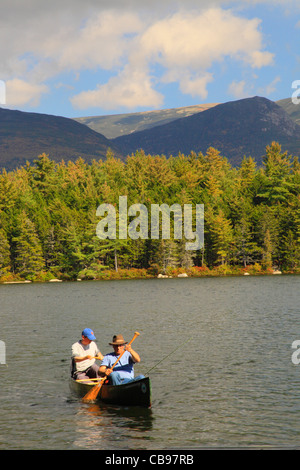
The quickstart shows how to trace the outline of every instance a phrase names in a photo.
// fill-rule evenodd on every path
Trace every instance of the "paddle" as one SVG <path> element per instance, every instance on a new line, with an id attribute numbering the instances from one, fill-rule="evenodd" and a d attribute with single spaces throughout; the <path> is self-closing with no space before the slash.
<path id="1" fill-rule="evenodd" d="M 106 375 L 101 382 L 102 383 L 97 384 L 83 397 L 82 401 L 86 403 L 88 403 L 94 401 L 97 397 L 100 391 L 105 379 L 108 377 Z M 113 370 L 113 369 L 119 361 L 126 350 L 124 348 L 124 350 L 120 355 L 113 365 L 110 369 Z M 132 340 L 127 345 L 131 345 L 134 340 L 141 334 L 137 332 L 135 332 L 133 337 Z"/>
<path id="2" fill-rule="evenodd" d="M 102 378 L 98 378 L 100 377 L 96 378 L 90 378 L 80 379 L 76 379 L 76 382 L 84 382 L 97 381 L 97 382 L 102 380 Z"/>

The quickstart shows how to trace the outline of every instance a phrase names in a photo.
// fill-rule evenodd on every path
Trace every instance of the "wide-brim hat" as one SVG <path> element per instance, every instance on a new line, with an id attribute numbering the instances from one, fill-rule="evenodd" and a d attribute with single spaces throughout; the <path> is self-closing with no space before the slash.
<path id="1" fill-rule="evenodd" d="M 108 343 L 111 345 L 121 345 L 126 344 L 128 343 L 124 340 L 123 335 L 119 334 L 120 335 L 114 335 L 113 338 L 112 342 Z"/>

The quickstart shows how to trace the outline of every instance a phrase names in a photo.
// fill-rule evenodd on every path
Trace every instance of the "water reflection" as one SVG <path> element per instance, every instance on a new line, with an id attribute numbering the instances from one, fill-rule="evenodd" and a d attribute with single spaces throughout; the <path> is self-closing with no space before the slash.
<path id="1" fill-rule="evenodd" d="M 133 442 L 136 449 L 139 442 L 138 447 L 142 449 L 147 447 L 143 442 L 150 439 L 150 435 L 153 425 L 153 415 L 151 409 L 139 407 L 126 407 L 112 406 L 101 404 L 93 404 L 91 405 L 81 404 L 78 410 L 75 418 L 77 438 L 74 442 L 74 446 L 83 449 L 99 450 L 110 449 L 128 449 L 132 448 Z"/>

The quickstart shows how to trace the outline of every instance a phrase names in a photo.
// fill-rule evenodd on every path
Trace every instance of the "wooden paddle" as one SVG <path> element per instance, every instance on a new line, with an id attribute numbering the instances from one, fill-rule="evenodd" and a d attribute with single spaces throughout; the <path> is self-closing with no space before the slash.
<path id="1" fill-rule="evenodd" d="M 76 379 L 76 382 L 85 382 L 96 381 L 100 381 L 103 379 L 99 377 L 97 378 L 88 378 L 88 377 L 84 379 Z"/>
<path id="2" fill-rule="evenodd" d="M 100 391 L 107 376 L 105 376 L 101 382 L 102 383 L 97 384 L 83 397 L 82 401 L 86 403 L 92 402 L 95 401 Z M 120 355 L 113 365 L 110 369 L 113 370 L 113 369 L 119 361 L 126 350 L 124 348 L 124 350 Z M 128 344 L 129 345 L 133 344 L 131 343 L 141 334 L 136 331 L 132 339 Z"/>

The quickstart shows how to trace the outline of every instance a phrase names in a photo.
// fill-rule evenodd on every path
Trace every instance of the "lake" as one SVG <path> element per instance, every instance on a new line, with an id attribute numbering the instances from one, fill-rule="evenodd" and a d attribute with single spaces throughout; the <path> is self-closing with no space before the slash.
<path id="1" fill-rule="evenodd" d="M 6 345 L 6 364 L 0 364 L 1 390 L 0 449 L 35 450 L 168 449 L 230 447 L 298 447 L 300 438 L 299 415 L 300 366 L 292 362 L 293 342 L 300 339 L 299 310 L 300 276 L 274 275 L 208 278 L 73 282 L 0 285 L 0 338 Z M 71 345 L 80 338 L 81 332 L 87 326 L 94 330 L 100 350 L 104 354 L 111 351 L 109 344 L 113 335 L 121 333 L 128 342 L 136 331 L 141 332 L 133 346 L 141 356 L 141 363 L 135 366 L 135 374 L 149 375 L 152 381 L 152 409 L 125 408 L 83 403 L 70 392 L 68 383 L 71 351 Z"/>

